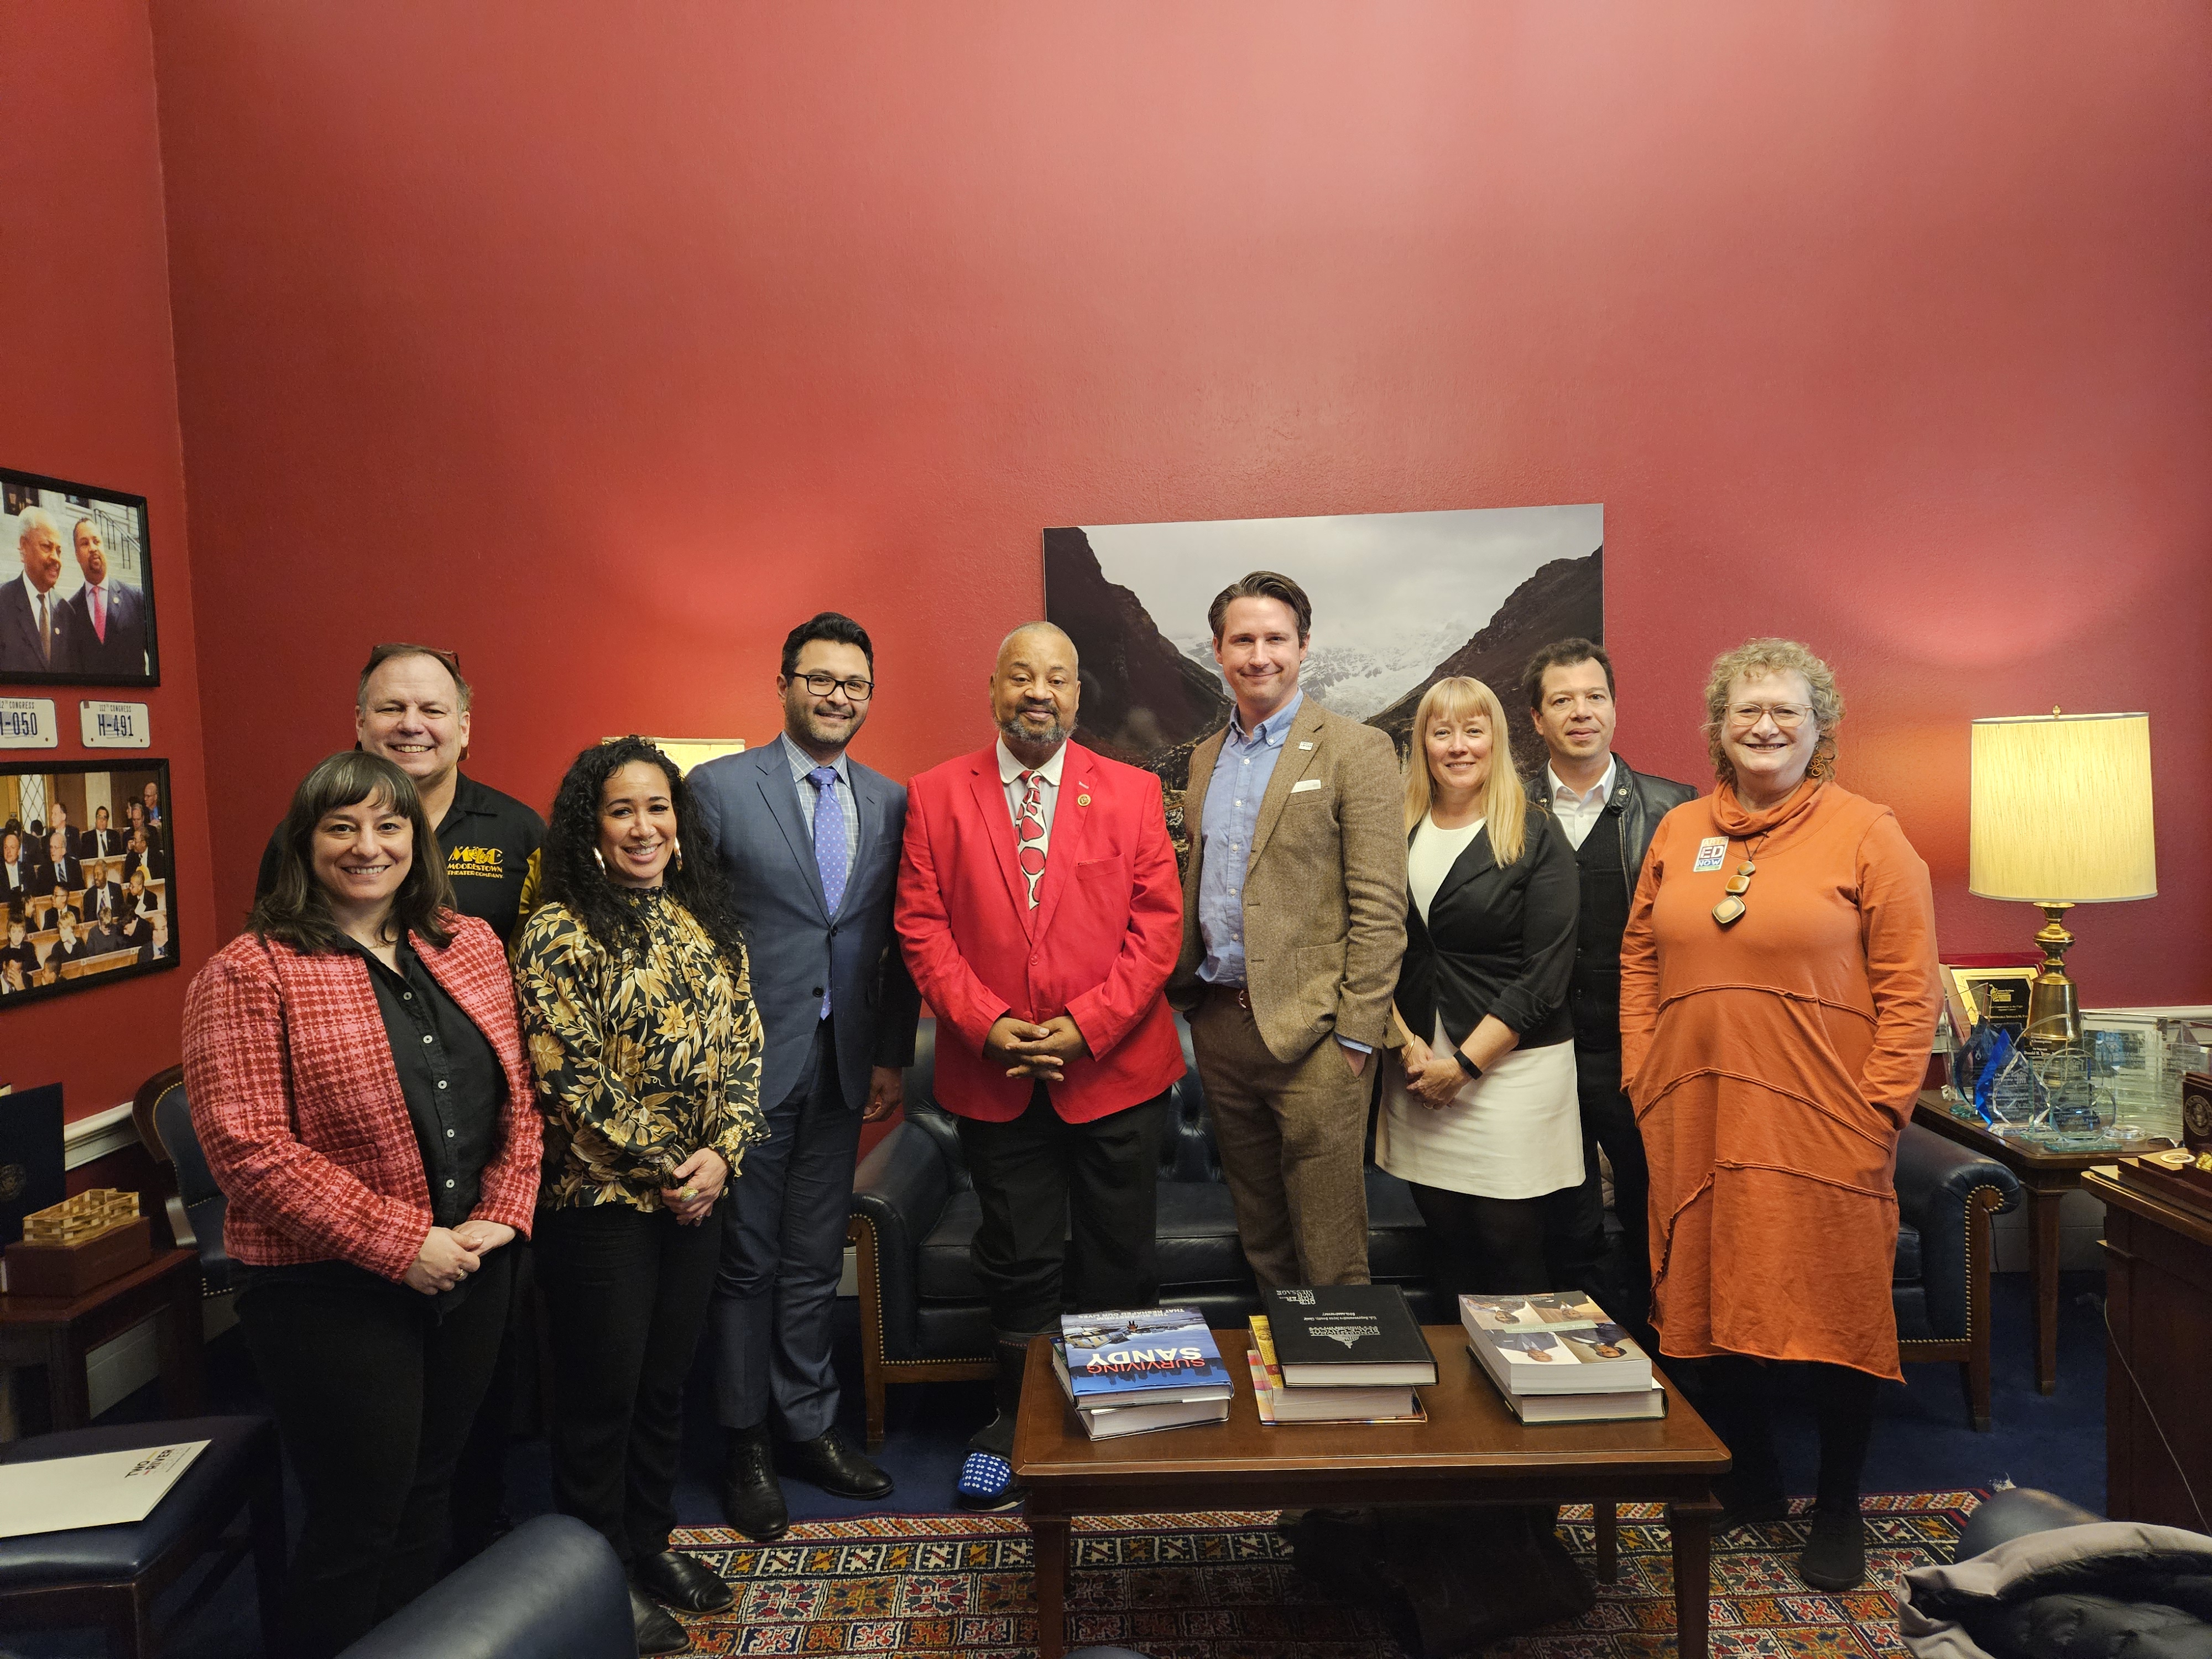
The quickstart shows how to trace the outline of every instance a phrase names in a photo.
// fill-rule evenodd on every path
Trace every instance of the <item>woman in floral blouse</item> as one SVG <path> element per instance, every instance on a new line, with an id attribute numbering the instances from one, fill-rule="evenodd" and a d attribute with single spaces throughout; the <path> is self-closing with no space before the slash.
<path id="1" fill-rule="evenodd" d="M 684 859 L 681 842 L 694 835 L 691 800 L 677 767 L 653 744 L 634 736 L 584 750 L 559 787 L 543 852 L 541 898 L 514 945 L 525 1036 L 545 1127 L 545 1163 L 535 1239 L 560 1378 L 553 1434 L 556 1501 L 608 1537 L 631 1573 L 633 1617 L 641 1654 L 683 1652 L 689 1638 L 657 1602 L 697 1613 L 728 1607 L 732 1592 L 715 1573 L 669 1547 L 684 1385 L 703 1326 L 718 1264 L 721 1228 L 708 1224 L 746 1147 L 767 1136 L 757 1098 L 763 1032 L 750 994 L 745 952 L 713 858 Z"/>

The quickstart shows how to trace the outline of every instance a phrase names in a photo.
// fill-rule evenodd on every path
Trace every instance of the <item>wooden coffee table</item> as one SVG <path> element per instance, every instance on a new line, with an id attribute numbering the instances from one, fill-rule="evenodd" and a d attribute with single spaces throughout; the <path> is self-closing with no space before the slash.
<path id="1" fill-rule="evenodd" d="M 1712 1479 L 1730 1467 L 1728 1449 L 1669 1385 L 1668 1415 L 1658 1420 L 1524 1426 L 1510 1413 L 1456 1326 L 1428 1326 L 1424 1330 L 1438 1364 L 1439 1382 L 1420 1391 L 1429 1421 L 1408 1425 L 1263 1425 L 1258 1419 L 1244 1357 L 1249 1337 L 1242 1330 L 1213 1333 L 1237 1388 L 1228 1421 L 1094 1443 L 1085 1436 L 1054 1375 L 1048 1337 L 1031 1340 L 1012 1458 L 1019 1479 L 1030 1488 L 1026 1513 L 1036 1540 L 1039 1659 L 1062 1655 L 1072 1516 L 1201 1510 L 1353 1507 L 1454 1503 L 1593 1503 L 1598 1522 L 1598 1575 L 1609 1582 L 1616 1567 L 1613 1505 L 1619 1501 L 1664 1502 L 1672 1529 L 1679 1652 L 1683 1659 L 1704 1659 L 1707 1640 Z"/>

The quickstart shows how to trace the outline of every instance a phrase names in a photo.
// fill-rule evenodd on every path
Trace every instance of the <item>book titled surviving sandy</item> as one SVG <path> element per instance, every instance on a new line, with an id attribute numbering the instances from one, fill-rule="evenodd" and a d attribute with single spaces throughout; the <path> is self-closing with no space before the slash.
<path id="1" fill-rule="evenodd" d="M 1281 1375 L 1291 1387 L 1428 1385 L 1437 1382 L 1437 1363 L 1401 1289 L 1389 1284 L 1267 1290 L 1261 1296 Z"/>
<path id="2" fill-rule="evenodd" d="M 1055 1367 L 1070 1397 L 1081 1407 L 1132 1406 L 1141 1402 L 1225 1401 L 1233 1396 L 1231 1376 L 1201 1316 L 1188 1309 L 1169 1308 L 1063 1316 L 1061 1338 L 1054 1351 Z"/>

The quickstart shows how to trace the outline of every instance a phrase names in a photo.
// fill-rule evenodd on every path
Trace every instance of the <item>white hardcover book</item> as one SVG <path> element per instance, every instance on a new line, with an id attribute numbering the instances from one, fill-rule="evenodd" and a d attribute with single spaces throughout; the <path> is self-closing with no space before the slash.
<path id="1" fill-rule="evenodd" d="M 1517 1394 L 1644 1393 L 1653 1384 L 1651 1361 L 1622 1328 L 1608 1320 L 1601 1308 L 1573 1292 L 1528 1297 L 1462 1297 L 1460 1305 L 1462 1325 L 1472 1351 L 1503 1390 Z"/>

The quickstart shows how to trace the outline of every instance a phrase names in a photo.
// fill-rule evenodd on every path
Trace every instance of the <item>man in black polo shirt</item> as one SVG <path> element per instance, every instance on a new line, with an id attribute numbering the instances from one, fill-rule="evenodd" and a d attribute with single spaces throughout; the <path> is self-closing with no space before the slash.
<path id="1" fill-rule="evenodd" d="M 1529 798 L 1552 812 L 1576 848 L 1581 878 L 1577 955 L 1571 987 L 1585 1176 L 1581 1185 L 1559 1194 L 1548 1230 L 1547 1251 L 1555 1285 L 1583 1290 L 1639 1334 L 1646 1334 L 1651 1278 L 1648 1251 L 1649 1166 L 1632 1109 L 1620 1088 L 1620 950 L 1641 867 L 1659 820 L 1674 806 L 1697 797 L 1692 787 L 1636 773 L 1610 749 L 1615 724 L 1613 670 L 1603 647 L 1584 638 L 1569 638 L 1539 649 L 1524 669 L 1522 687 L 1550 761 L 1528 784 Z M 1624 1250 L 1608 1264 L 1598 1148 L 1602 1147 L 1612 1169 Z"/>
<path id="2" fill-rule="evenodd" d="M 416 644 L 392 642 L 374 647 L 356 688 L 356 747 L 391 760 L 413 780 L 434 832 L 460 912 L 486 921 L 507 945 L 535 899 L 544 822 L 529 805 L 462 775 L 458 767 L 470 740 L 471 692 L 453 653 Z M 501 1529 L 506 1454 L 515 1417 L 520 1372 L 532 1351 L 529 1310 L 534 1306 L 527 1245 L 519 1239 L 514 1246 L 515 1279 L 508 1331 L 471 1439 L 454 1476 L 451 1512 L 457 1559 L 475 1554 Z M 281 823 L 264 850 L 256 890 L 257 899 L 274 884 Z"/>
<path id="3" fill-rule="evenodd" d="M 471 691 L 452 653 L 413 643 L 377 645 L 361 674 L 357 693 L 356 747 L 391 760 L 414 781 L 439 843 L 460 911 L 485 921 L 508 944 L 535 895 L 538 855 L 545 833 L 542 817 L 524 803 L 460 774 L 458 766 L 470 739 Z M 277 832 L 273 831 L 260 865 L 256 898 L 273 884 L 277 862 Z"/>

